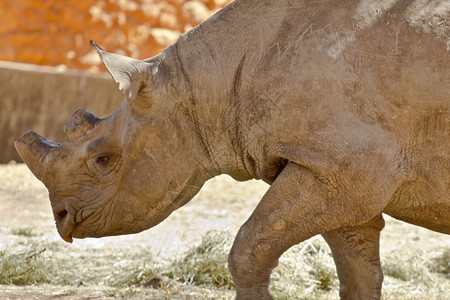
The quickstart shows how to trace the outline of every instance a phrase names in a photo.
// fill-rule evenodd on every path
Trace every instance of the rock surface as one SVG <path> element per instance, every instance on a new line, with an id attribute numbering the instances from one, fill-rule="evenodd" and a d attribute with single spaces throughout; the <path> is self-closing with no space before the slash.
<path id="1" fill-rule="evenodd" d="M 195 0 L 191 1 L 179 0 L 82 0 L 68 0 L 64 1 L 50 0 L 37 1 L 33 0 L 5 0 L 0 3 L 0 60 L 20 62 L 53 66 L 62 64 L 71 69 L 90 69 L 95 71 L 100 63 L 89 44 L 89 40 L 93 39 L 109 51 L 116 52 L 136 58 L 143 59 L 157 54 L 176 40 L 180 34 L 199 24 L 232 0 Z"/>

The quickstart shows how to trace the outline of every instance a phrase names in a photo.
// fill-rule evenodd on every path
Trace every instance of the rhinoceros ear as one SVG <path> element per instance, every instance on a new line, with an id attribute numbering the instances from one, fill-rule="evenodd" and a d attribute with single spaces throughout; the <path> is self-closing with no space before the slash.
<path id="1" fill-rule="evenodd" d="M 90 43 L 98 52 L 102 61 L 114 80 L 119 86 L 119 90 L 130 100 L 135 99 L 140 89 L 146 85 L 146 81 L 150 70 L 154 74 L 156 70 L 151 70 L 156 67 L 151 64 L 125 56 L 107 52 L 98 46 L 95 42 L 91 40 Z"/>

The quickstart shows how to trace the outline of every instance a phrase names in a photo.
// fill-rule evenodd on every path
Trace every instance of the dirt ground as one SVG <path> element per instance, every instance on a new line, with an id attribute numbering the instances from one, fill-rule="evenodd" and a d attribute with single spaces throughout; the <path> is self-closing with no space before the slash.
<path id="1" fill-rule="evenodd" d="M 213 229 L 230 231 L 234 235 L 249 216 L 268 186 L 260 181 L 254 181 L 242 183 L 237 182 L 226 176 L 211 179 L 196 197 L 184 207 L 175 212 L 165 221 L 152 229 L 133 235 L 95 239 L 75 240 L 71 247 L 79 249 L 149 248 L 162 257 L 169 257 L 187 249 L 201 239 L 202 234 Z M 18 237 L 10 233 L 13 228 L 35 228 L 44 235 L 46 240 L 63 243 L 55 229 L 46 189 L 28 170 L 23 164 L 0 165 L 0 251 L 9 248 Z M 174 283 L 171 287 L 181 290 L 185 289 L 184 296 L 174 297 L 167 296 L 167 291 L 144 288 L 131 289 L 127 287 L 116 289 L 108 297 L 109 286 L 60 286 L 42 285 L 28 286 L 0 285 L 0 299 L 101 299 L 124 298 L 141 299 L 232 299 L 234 291 L 213 291 L 205 288 L 188 286 Z M 382 232 L 381 247 L 382 254 L 402 248 L 422 250 L 441 248 L 450 248 L 450 237 L 398 221 L 385 215 L 387 226 Z M 337 293 L 331 298 L 336 299 Z M 384 289 L 389 288 L 385 283 Z"/>

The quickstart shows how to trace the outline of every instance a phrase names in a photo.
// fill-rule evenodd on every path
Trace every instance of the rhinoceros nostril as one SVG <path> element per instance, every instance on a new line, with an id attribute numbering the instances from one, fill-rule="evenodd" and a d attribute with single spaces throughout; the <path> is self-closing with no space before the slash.
<path id="1" fill-rule="evenodd" d="M 60 223 L 61 222 L 63 221 L 68 214 L 68 211 L 64 209 L 64 210 L 61 211 L 56 214 L 56 222 Z"/>

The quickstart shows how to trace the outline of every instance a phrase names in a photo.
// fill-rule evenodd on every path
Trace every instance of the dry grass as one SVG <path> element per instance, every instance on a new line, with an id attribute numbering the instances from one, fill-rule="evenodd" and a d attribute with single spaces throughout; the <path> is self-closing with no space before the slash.
<path id="1" fill-rule="evenodd" d="M 166 268 L 162 270 L 162 274 L 187 284 L 202 285 L 208 285 L 220 288 L 225 288 L 230 289 L 234 287 L 231 275 L 227 267 L 228 254 L 232 244 L 233 238 L 228 232 L 210 231 L 203 236 L 200 244 L 190 249 L 179 257 L 172 261 Z"/>
<path id="2" fill-rule="evenodd" d="M 0 252 L 0 283 L 3 284 L 28 285 L 34 284 L 51 283 L 54 271 L 51 265 L 46 265 L 40 254 L 45 251 L 45 248 L 38 248 L 32 242 L 23 249 L 15 249 L 14 253 L 3 251 Z"/>
<path id="3" fill-rule="evenodd" d="M 403 247 L 382 256 L 382 265 L 385 277 L 384 286 L 384 292 L 386 296 L 392 299 L 449 299 L 450 295 L 449 258 L 450 252 L 450 248 L 437 248 L 430 250 L 412 251 L 406 247 Z"/>
<path id="4" fill-rule="evenodd" d="M 211 231 L 204 236 L 198 245 L 174 257 L 163 260 L 158 259 L 158 255 L 144 248 L 124 249 L 74 249 L 60 243 L 46 241 L 44 236 L 37 234 L 33 236 L 20 235 L 18 240 L 0 253 L 0 284 L 17 285 L 31 285 L 48 284 L 60 286 L 106 286 L 112 288 L 105 292 L 107 296 L 120 296 L 120 290 L 125 288 L 129 291 L 144 288 L 156 288 L 172 297 L 180 293 L 180 288 L 172 288 L 181 285 L 186 286 L 197 286 L 205 290 L 214 290 L 219 294 L 232 295 L 233 283 L 227 267 L 227 257 L 234 238 L 227 232 Z M 271 292 L 276 299 L 338 299 L 338 282 L 330 250 L 321 237 L 315 237 L 310 240 L 288 250 L 282 257 L 278 266 L 272 274 Z M 404 248 L 383 257 L 383 266 L 386 277 L 385 281 L 391 292 L 385 293 L 383 299 L 418 299 L 431 290 L 433 299 L 445 298 L 450 287 L 449 280 L 449 250 L 437 250 L 433 252 L 411 252 Z M 23 231 L 11 230 L 17 234 Z"/>

